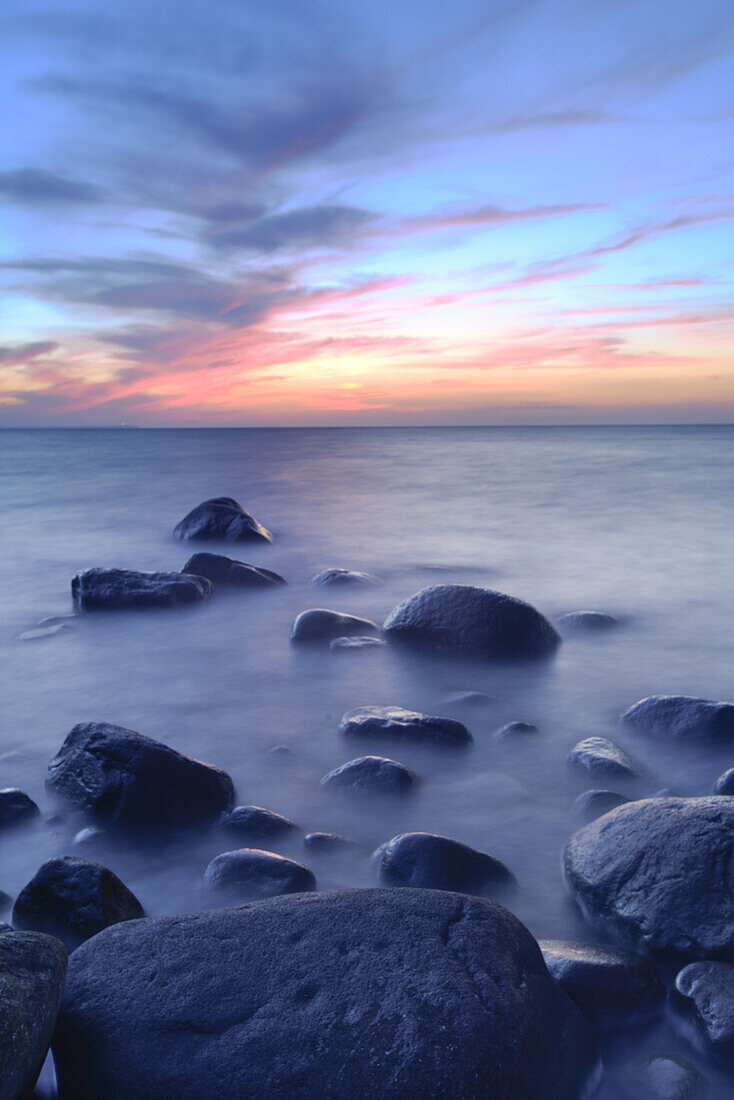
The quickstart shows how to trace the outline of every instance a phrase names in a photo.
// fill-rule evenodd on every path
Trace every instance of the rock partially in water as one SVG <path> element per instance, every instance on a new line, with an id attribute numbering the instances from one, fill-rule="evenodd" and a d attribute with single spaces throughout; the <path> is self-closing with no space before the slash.
<path id="1" fill-rule="evenodd" d="M 117 825 L 131 827 L 168 827 L 197 824 L 220 815 L 233 806 L 234 790 L 231 778 L 220 769 L 182 754 L 168 746 L 133 731 L 109 723 L 81 723 L 74 727 L 49 767 L 48 786 L 73 803 Z"/>
<path id="2" fill-rule="evenodd" d="M 731 798 L 710 796 L 702 798 L 655 798 L 626 803 L 580 829 L 570 839 L 563 854 L 566 883 L 590 922 L 643 952 L 682 959 L 734 958 L 734 897 L 730 889 L 734 835 L 734 803 Z"/>
<path id="3" fill-rule="evenodd" d="M 367 619 L 326 609 L 309 609 L 299 614 L 292 625 L 290 636 L 291 642 L 306 643 L 327 644 L 336 638 L 344 636 L 379 635 L 380 630 L 377 624 Z"/>
<path id="4" fill-rule="evenodd" d="M 400 793 L 409 791 L 415 788 L 419 782 L 418 776 L 403 764 L 388 758 L 377 756 L 364 756 L 349 761 L 327 773 L 321 780 L 321 786 L 343 789 Z"/>
<path id="5" fill-rule="evenodd" d="M 284 577 L 273 571 L 221 555 L 200 551 L 189 558 L 181 571 L 184 574 L 191 574 L 208 579 L 214 587 L 234 587 L 257 588 L 280 586 L 287 583 Z"/>
<path id="6" fill-rule="evenodd" d="M 278 895 L 315 890 L 317 881 L 310 869 L 294 860 L 260 849 L 243 848 L 220 854 L 211 861 L 205 870 L 205 879 L 210 886 L 234 895 L 243 900 L 270 898 Z"/>
<path id="7" fill-rule="evenodd" d="M 480 708 L 496 702 L 496 697 L 486 692 L 478 690 L 460 690 L 450 693 L 445 700 L 446 704 L 453 705 L 463 705 Z"/>
<path id="8" fill-rule="evenodd" d="M 540 941 L 540 946 L 550 973 L 596 1028 L 604 1032 L 626 1027 L 651 1015 L 660 1005 L 665 996 L 665 989 L 650 962 L 641 955 L 612 947 L 563 941 Z"/>
<path id="9" fill-rule="evenodd" d="M 556 620 L 556 625 L 563 634 L 589 632 L 587 633 L 605 632 L 619 625 L 619 620 L 613 616 L 606 613 L 595 611 L 578 611 L 565 614 Z"/>
<path id="10" fill-rule="evenodd" d="M 728 1057 L 734 1056 L 734 966 L 726 962 L 707 961 L 688 964 L 676 977 L 675 988 L 678 995 L 687 1002 L 707 1043 L 719 1053 Z"/>
<path id="11" fill-rule="evenodd" d="M 497 661 L 517 660 L 546 657 L 554 652 L 561 639 L 549 621 L 532 606 L 520 600 L 489 589 L 460 585 L 446 584 L 426 588 L 396 606 L 385 621 L 383 631 L 389 641 L 419 648 L 459 654 L 471 654 Z"/>
<path id="12" fill-rule="evenodd" d="M 382 639 L 377 637 L 361 636 L 340 636 L 331 640 L 329 648 L 334 651 L 340 652 L 380 648 L 386 648 L 387 643 Z"/>
<path id="13" fill-rule="evenodd" d="M 304 838 L 304 844 L 307 848 L 316 852 L 324 853 L 335 851 L 354 846 L 354 841 L 337 834 L 325 832 L 315 832 L 306 835 Z"/>
<path id="14" fill-rule="evenodd" d="M 59 941 L 49 936 L 31 932 L 20 932 L 0 936 L 0 1096 L 5 1100 L 16 1100 L 30 1095 L 50 1045 L 62 996 L 67 965 L 67 952 Z"/>
<path id="15" fill-rule="evenodd" d="M 627 797 L 615 791 L 603 789 L 592 789 L 584 792 L 577 797 L 574 803 L 574 809 L 577 814 L 589 821 L 607 813 L 618 806 L 630 801 Z"/>
<path id="16" fill-rule="evenodd" d="M 380 583 L 378 578 L 369 573 L 341 568 L 330 568 L 322 571 L 311 578 L 309 584 L 319 587 L 342 586 L 374 586 Z"/>
<path id="17" fill-rule="evenodd" d="M 114 923 L 144 917 L 144 911 L 139 901 L 114 873 L 104 866 L 75 857 L 64 856 L 47 860 L 17 897 L 13 911 L 13 923 L 16 928 L 47 933 L 60 939 L 69 951 L 73 951 L 82 942 Z"/>
<path id="18" fill-rule="evenodd" d="M 251 515 L 234 499 L 226 497 L 208 499 L 196 506 L 174 528 L 174 537 L 184 541 L 245 541 L 272 542 L 273 535 Z"/>
<path id="19" fill-rule="evenodd" d="M 719 777 L 715 784 L 713 793 L 717 795 L 734 795 L 734 768 L 730 768 Z"/>
<path id="20" fill-rule="evenodd" d="M 393 886 L 438 889 L 470 894 L 483 894 L 492 888 L 511 885 L 516 880 L 504 863 L 489 854 L 447 837 L 421 832 L 399 834 L 382 846 L 375 853 L 381 879 L 387 884 Z"/>
<path id="21" fill-rule="evenodd" d="M 347 712 L 341 720 L 340 729 L 343 734 L 372 738 L 389 738 L 453 746 L 466 746 L 472 742 L 472 737 L 468 729 L 462 723 L 448 718 L 427 715 L 397 707 L 364 706 Z"/>
<path id="22" fill-rule="evenodd" d="M 612 741 L 602 737 L 589 737 L 578 742 L 571 750 L 568 755 L 568 761 L 572 766 L 585 769 L 593 775 L 604 774 L 633 777 L 639 774 L 638 769 L 631 757 Z"/>
<path id="23" fill-rule="evenodd" d="M 150 573 L 121 569 L 94 568 L 76 575 L 71 582 L 72 596 L 77 606 L 86 610 L 114 610 L 144 607 L 164 608 L 190 604 L 209 597 L 211 593 L 211 584 L 206 578 L 187 574 L 167 572 L 156 572 Z"/>
<path id="24" fill-rule="evenodd" d="M 580 1012 L 549 977 L 534 939 L 513 915 L 491 902 L 427 891 L 353 890 L 272 900 L 256 904 L 115 926 L 81 947 L 73 957 L 54 1045 L 62 1100 L 119 1100 L 124 1097 L 187 1100 L 246 1097 L 310 1100 L 428 1100 L 577 1100 L 595 1058 L 591 1037 Z"/>
<path id="25" fill-rule="evenodd" d="M 261 838 L 267 838 L 279 836 L 292 832 L 298 828 L 295 822 L 280 814 L 261 807 L 250 805 L 239 805 L 227 813 L 220 819 L 220 825 L 224 828 L 239 835 Z"/>
<path id="26" fill-rule="evenodd" d="M 16 788 L 5 788 L 0 790 L 0 827 L 12 825 L 35 818 L 40 814 L 38 806 L 23 790 Z"/>
<path id="27" fill-rule="evenodd" d="M 540 732 L 537 726 L 523 721 L 512 721 L 499 728 L 495 733 L 495 739 L 503 739 L 507 737 L 524 736 L 529 734 L 534 735 Z"/>
<path id="28" fill-rule="evenodd" d="M 622 714 L 621 720 L 624 724 L 640 732 L 675 739 L 697 740 L 701 739 L 728 740 L 734 738 L 734 703 L 720 702 L 693 697 L 656 695 L 642 699 Z"/>
<path id="29" fill-rule="evenodd" d="M 665 1054 L 655 1054 L 633 1062 L 627 1066 L 623 1076 L 622 1086 L 624 1100 L 653 1100 L 700 1100 L 706 1093 L 706 1081 L 695 1067 L 682 1059 Z"/>

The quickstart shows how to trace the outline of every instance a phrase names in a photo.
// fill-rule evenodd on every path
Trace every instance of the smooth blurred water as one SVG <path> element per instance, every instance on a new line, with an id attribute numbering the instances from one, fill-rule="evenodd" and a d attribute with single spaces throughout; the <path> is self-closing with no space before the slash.
<path id="1" fill-rule="evenodd" d="M 211 856 L 231 845 L 213 830 L 177 841 L 155 838 L 144 848 L 105 834 L 82 846 L 72 842 L 85 819 L 54 802 L 44 786 L 46 766 L 74 723 L 102 719 L 138 730 L 230 771 L 241 802 L 254 802 L 292 817 L 305 831 L 332 830 L 356 839 L 358 847 L 338 855 L 306 853 L 300 836 L 269 847 L 310 864 L 322 889 L 375 883 L 370 851 L 401 830 L 444 832 L 505 859 L 520 881 L 517 893 L 504 900 L 538 937 L 592 938 L 561 884 L 559 861 L 564 842 L 579 823 L 571 809 L 576 795 L 588 787 L 612 785 L 628 794 L 704 794 L 734 758 L 725 749 L 647 741 L 618 729 L 618 714 L 641 696 L 659 692 L 733 697 L 734 429 L 726 427 L 626 428 L 0 431 L 0 540 L 4 577 L 0 630 L 1 786 L 23 786 L 44 810 L 40 823 L 2 835 L 0 887 L 14 896 L 46 857 L 62 853 L 85 855 L 113 867 L 152 914 L 210 907 L 201 874 Z M 568 639 L 548 665 L 510 668 L 415 657 L 388 649 L 340 652 L 298 650 L 287 639 L 292 618 L 307 607 L 325 606 L 382 620 L 394 604 L 424 585 L 447 581 L 486 585 L 528 600 L 552 618 L 580 608 L 609 611 L 624 621 L 613 633 Z M 276 535 L 273 546 L 207 546 L 280 571 L 290 583 L 273 591 L 218 593 L 206 604 L 183 610 L 85 614 L 51 637 L 16 640 L 42 618 L 72 612 L 68 582 L 78 570 L 93 566 L 178 570 L 196 548 L 172 540 L 174 524 L 200 499 L 233 495 Z M 469 724 L 476 742 L 469 752 L 348 742 L 337 732 L 341 713 L 360 704 L 394 704 L 457 717 Z M 318 786 L 322 774 L 353 756 L 378 750 L 413 767 L 424 779 L 418 794 L 393 798 L 339 795 Z M 641 763 L 644 779 L 611 785 L 568 770 L 566 752 L 581 736 L 611 736 Z M 368 570 L 383 580 L 375 589 L 313 589 L 308 577 L 330 565 Z M 634 1036 L 633 1048 L 693 1049 L 670 1034 L 666 1025 Z M 451 706 L 446 697 L 458 689 L 481 689 L 497 696 L 486 708 Z M 516 718 L 537 724 L 540 736 L 496 741 L 496 727 Z M 269 755 L 268 750 L 284 743 L 291 754 Z"/>

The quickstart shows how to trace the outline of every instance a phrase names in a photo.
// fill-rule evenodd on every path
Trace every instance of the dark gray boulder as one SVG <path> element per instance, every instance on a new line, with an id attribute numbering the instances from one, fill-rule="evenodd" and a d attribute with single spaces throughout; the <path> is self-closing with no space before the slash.
<path id="1" fill-rule="evenodd" d="M 350 847 L 353 847 L 355 842 L 349 839 L 337 834 L 325 832 L 314 832 L 304 836 L 304 846 L 312 851 L 320 853 L 328 853 Z"/>
<path id="2" fill-rule="evenodd" d="M 564 852 L 564 868 L 567 885 L 590 922 L 645 953 L 667 955 L 683 959 L 734 958 L 734 896 L 730 889 L 734 835 L 734 803 L 730 798 L 710 796 L 703 798 L 652 798 L 626 803 L 580 829 L 570 839 Z"/>
<path id="3" fill-rule="evenodd" d="M 374 586 L 379 584 L 378 578 L 369 573 L 339 568 L 330 568 L 322 571 L 311 578 L 309 582 L 312 586 L 321 587 L 360 586 Z"/>
<path id="4" fill-rule="evenodd" d="M 290 640 L 296 643 L 313 643 L 326 645 L 336 638 L 344 636 L 380 634 L 379 626 L 370 620 L 326 609 L 309 609 L 299 614 L 291 627 Z"/>
<path id="5" fill-rule="evenodd" d="M 47 933 L 60 939 L 69 951 L 73 951 L 82 942 L 112 924 L 145 916 L 139 901 L 114 873 L 104 866 L 76 857 L 63 856 L 51 859 L 42 864 L 35 876 L 21 891 L 15 902 L 12 919 L 15 928 Z"/>
<path id="6" fill-rule="evenodd" d="M 54 1045 L 62 1100 L 213 1100 L 214 1096 L 242 1100 L 377 1100 L 577 1100 L 594 1057 L 589 1031 L 579 1011 L 549 976 L 535 940 L 512 914 L 488 901 L 426 891 L 354 890 L 279 899 L 233 908 L 118 925 L 85 944 L 73 955 Z"/>
<path id="7" fill-rule="evenodd" d="M 665 996 L 665 989 L 651 963 L 641 955 L 609 946 L 546 940 L 539 943 L 550 973 L 598 1030 L 607 1031 L 623 1028 L 648 1017 L 659 1008 Z"/>
<path id="8" fill-rule="evenodd" d="M 11 825 L 37 817 L 40 812 L 36 803 L 23 791 L 17 788 L 5 788 L 0 791 L 0 827 Z"/>
<path id="9" fill-rule="evenodd" d="M 270 838 L 289 833 L 297 829 L 296 823 L 281 814 L 253 805 L 240 805 L 225 814 L 220 820 L 220 825 L 227 830 L 242 836 L 262 838 Z"/>
<path id="10" fill-rule="evenodd" d="M 47 785 L 75 804 L 116 825 L 131 827 L 193 825 L 220 815 L 233 806 L 234 790 L 230 777 L 222 770 L 184 755 L 161 743 L 133 731 L 109 723 L 81 723 L 74 727 L 49 767 Z"/>
<path id="11" fill-rule="evenodd" d="M 340 729 L 345 735 L 372 738 L 387 738 L 462 747 L 472 743 L 472 737 L 468 729 L 460 722 L 448 718 L 427 715 L 397 707 L 364 706 L 347 712 L 341 720 Z"/>
<path id="12" fill-rule="evenodd" d="M 679 997 L 686 1002 L 707 1043 L 719 1053 L 729 1057 L 734 1056 L 734 966 L 726 962 L 707 961 L 691 963 L 681 970 L 675 979 L 675 990 Z"/>
<path id="13" fill-rule="evenodd" d="M 329 646 L 330 650 L 339 652 L 381 648 L 386 648 L 387 644 L 383 639 L 377 637 L 361 636 L 340 636 L 331 640 Z"/>
<path id="14" fill-rule="evenodd" d="M 578 816 L 590 821 L 629 801 L 627 797 L 612 790 L 600 789 L 592 789 L 584 792 L 577 797 L 574 803 L 574 809 Z"/>
<path id="15" fill-rule="evenodd" d="M 578 742 L 570 751 L 568 755 L 568 763 L 575 767 L 585 769 L 593 775 L 604 774 L 632 777 L 638 775 L 638 769 L 631 757 L 612 741 L 602 737 L 589 737 Z"/>
<path id="16" fill-rule="evenodd" d="M 213 587 L 234 587 L 257 588 L 281 586 L 287 583 L 281 575 L 273 571 L 221 555 L 200 551 L 189 558 L 181 571 L 184 574 L 191 574 L 209 579 Z"/>
<path id="17" fill-rule="evenodd" d="M 556 620 L 556 625 L 562 633 L 570 633 L 593 632 L 598 633 L 605 632 L 619 625 L 619 621 L 613 616 L 606 613 L 593 611 L 578 611 L 565 614 Z"/>
<path id="18" fill-rule="evenodd" d="M 537 726 L 523 721 L 512 721 L 499 728 L 495 733 L 496 739 L 503 739 L 507 737 L 522 736 L 529 734 L 534 735 L 540 732 Z"/>
<path id="19" fill-rule="evenodd" d="M 229 893 L 243 900 L 268 898 L 280 895 L 315 890 L 317 881 L 310 869 L 294 860 L 263 850 L 247 848 L 221 853 L 211 861 L 205 870 L 205 879 L 209 886 Z"/>
<path id="20" fill-rule="evenodd" d="M 407 792 L 415 788 L 419 782 L 418 776 L 403 764 L 388 758 L 377 756 L 364 756 L 349 761 L 327 773 L 321 780 L 322 786 L 340 789 L 374 791 L 397 793 Z"/>
<path id="21" fill-rule="evenodd" d="M 553 653 L 561 639 L 549 621 L 530 604 L 492 590 L 470 586 L 446 584 L 426 588 L 396 606 L 385 621 L 383 631 L 389 641 L 427 649 L 462 654 L 471 654 L 499 661 L 546 657 Z"/>
<path id="22" fill-rule="evenodd" d="M 514 876 L 502 862 L 489 854 L 444 836 L 420 832 L 398 834 L 375 852 L 382 881 L 391 886 L 413 887 L 454 891 L 470 894 L 483 894 L 494 888 L 514 884 Z"/>
<path id="23" fill-rule="evenodd" d="M 30 1095 L 49 1048 L 62 996 L 67 965 L 67 952 L 59 941 L 43 934 L 20 932 L 0 936 L 0 1097 L 4 1100 L 19 1100 Z"/>
<path id="24" fill-rule="evenodd" d="M 174 537 L 184 541 L 247 541 L 272 542 L 273 535 L 251 515 L 234 499 L 226 497 L 208 499 L 196 506 L 174 528 Z"/>
<path id="25" fill-rule="evenodd" d="M 206 578 L 182 573 L 162 572 L 147 573 L 121 569 L 93 568 L 76 575 L 71 582 L 72 596 L 77 606 L 86 610 L 111 610 L 141 607 L 171 607 L 189 604 L 211 596 L 211 584 Z"/>
<path id="26" fill-rule="evenodd" d="M 642 699 L 622 714 L 621 720 L 624 724 L 640 732 L 675 739 L 713 739 L 728 740 L 734 738 L 734 703 L 712 701 L 693 697 L 657 695 Z"/>
<path id="27" fill-rule="evenodd" d="M 734 794 L 734 768 L 730 768 L 719 777 L 715 784 L 713 793 L 719 795 L 725 795 L 729 796 Z"/>

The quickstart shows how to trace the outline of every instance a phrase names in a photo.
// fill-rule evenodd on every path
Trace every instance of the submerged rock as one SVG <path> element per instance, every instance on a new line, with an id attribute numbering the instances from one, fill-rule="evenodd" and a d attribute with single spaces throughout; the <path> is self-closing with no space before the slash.
<path id="1" fill-rule="evenodd" d="M 390 642 L 403 643 L 419 648 L 464 654 L 468 653 L 499 661 L 545 657 L 554 652 L 560 641 L 559 636 L 549 621 L 532 606 L 520 600 L 489 589 L 461 585 L 445 584 L 424 589 L 393 608 L 383 626 L 383 631 Z"/>
<path id="2" fill-rule="evenodd" d="M 281 835 L 291 832 L 297 829 L 296 823 L 281 814 L 253 805 L 237 806 L 222 817 L 220 824 L 223 828 L 241 835 L 263 838 Z"/>
<path id="3" fill-rule="evenodd" d="M 715 739 L 728 740 L 734 738 L 734 703 L 712 701 L 694 697 L 657 695 L 642 699 L 622 714 L 621 722 L 641 732 L 676 739 Z"/>
<path id="4" fill-rule="evenodd" d="M 707 1043 L 718 1052 L 729 1057 L 734 1056 L 734 966 L 726 962 L 707 961 L 688 964 L 676 977 L 675 988 L 678 995 L 688 1003 Z"/>
<path id="5" fill-rule="evenodd" d="M 23 889 L 16 900 L 12 917 L 14 926 L 21 929 L 47 933 L 60 939 L 71 952 L 82 942 L 114 923 L 144 917 L 144 911 L 139 901 L 114 873 L 104 866 L 75 857 L 64 856 L 51 859 L 42 864 L 35 876 Z"/>
<path id="6" fill-rule="evenodd" d="M 612 790 L 598 789 L 592 789 L 584 792 L 577 797 L 574 803 L 574 809 L 579 816 L 591 820 L 604 814 L 620 805 L 630 801 L 627 797 Z"/>
<path id="7" fill-rule="evenodd" d="M 210 886 L 235 894 L 243 900 L 267 898 L 279 895 L 314 890 L 316 886 L 315 876 L 308 868 L 294 860 L 263 850 L 246 848 L 221 853 L 211 861 L 205 870 L 205 879 Z"/>
<path id="8" fill-rule="evenodd" d="M 320 587 L 356 585 L 373 586 L 380 584 L 378 578 L 369 573 L 338 568 L 330 568 L 320 572 L 311 578 L 309 583 L 314 586 Z"/>
<path id="9" fill-rule="evenodd" d="M 23 790 L 16 788 L 5 788 L 0 790 L 0 827 L 11 825 L 37 817 L 40 813 L 38 806 Z"/>
<path id="10" fill-rule="evenodd" d="M 170 607 L 188 604 L 207 598 L 211 593 L 211 584 L 206 578 L 183 573 L 159 572 L 148 573 L 121 569 L 94 568 L 76 575 L 71 582 L 72 597 L 77 605 L 84 609 L 110 610 L 137 607 Z"/>
<path id="11" fill-rule="evenodd" d="M 220 815 L 232 806 L 234 795 L 232 780 L 224 771 L 184 755 L 168 746 L 133 731 L 109 723 L 81 723 L 72 729 L 57 755 L 49 766 L 48 785 L 73 803 L 121 826 L 165 826 L 192 825 Z"/>
<path id="12" fill-rule="evenodd" d="M 518 735 L 523 736 L 529 734 L 534 735 L 540 732 L 537 726 L 523 721 L 512 721 L 499 728 L 495 733 L 495 738 L 501 739 Z"/>
<path id="13" fill-rule="evenodd" d="M 388 758 L 377 756 L 364 756 L 349 761 L 326 774 L 321 781 L 322 786 L 344 789 L 390 792 L 396 793 L 409 791 L 415 788 L 419 781 L 418 776 L 403 764 Z"/>
<path id="14" fill-rule="evenodd" d="M 182 574 L 192 574 L 208 579 L 214 587 L 238 587 L 257 588 L 279 586 L 288 583 L 281 575 L 273 571 L 221 555 L 205 552 L 199 552 L 190 557 L 182 569 Z"/>
<path id="15" fill-rule="evenodd" d="M 443 717 L 427 715 L 397 707 L 364 706 L 347 712 L 341 720 L 340 729 L 343 734 L 375 738 L 385 737 L 429 743 L 458 746 L 464 746 L 472 743 L 472 737 L 468 729 L 460 722 Z"/>
<path id="16" fill-rule="evenodd" d="M 489 854 L 447 837 L 421 832 L 398 834 L 375 852 L 381 879 L 388 885 L 446 890 L 470 894 L 482 894 L 493 887 L 511 885 L 515 880 L 511 872 L 502 862 Z"/>
<path id="17" fill-rule="evenodd" d="M 655 798 L 626 803 L 580 829 L 570 839 L 563 854 L 566 883 L 590 922 L 622 940 L 649 953 L 692 959 L 734 958 L 734 896 L 730 890 L 732 846 L 734 842 L 734 803 L 730 798 L 709 796 L 702 798 Z"/>
<path id="18" fill-rule="evenodd" d="M 318 852 L 329 852 L 345 848 L 354 846 L 354 842 L 340 835 L 326 832 L 315 832 L 306 835 L 304 838 L 304 845 L 309 849 Z"/>
<path id="19" fill-rule="evenodd" d="M 475 707 L 483 707 L 489 704 L 496 702 L 496 698 L 492 695 L 486 692 L 478 690 L 460 690 L 450 693 L 445 700 L 446 704 L 455 705 L 465 705 Z"/>
<path id="20" fill-rule="evenodd" d="M 331 640 L 330 645 L 330 649 L 336 651 L 346 651 L 380 648 L 385 648 L 387 644 L 383 639 L 377 637 L 361 636 L 340 636 Z"/>
<path id="21" fill-rule="evenodd" d="M 604 632 L 619 625 L 619 621 L 613 616 L 602 612 L 590 611 L 579 611 L 565 614 L 556 620 L 556 626 L 564 633 L 589 632 Z"/>
<path id="22" fill-rule="evenodd" d="M 633 760 L 621 748 L 611 741 L 602 737 L 589 737 L 578 742 L 569 752 L 568 761 L 573 767 L 584 768 L 592 774 L 610 774 L 629 777 L 633 777 L 638 774 L 638 770 Z"/>
<path id="23" fill-rule="evenodd" d="M 371 634 L 379 635 L 380 631 L 376 623 L 366 619 L 325 609 L 310 609 L 299 614 L 293 623 L 290 634 L 291 641 L 299 643 L 319 643 L 326 644 L 338 637 Z"/>
<path id="24" fill-rule="evenodd" d="M 174 537 L 186 541 L 259 541 L 272 542 L 273 535 L 251 515 L 234 499 L 227 497 L 209 499 L 196 506 L 174 528 Z"/>
<path id="25" fill-rule="evenodd" d="M 582 1015 L 548 975 L 535 940 L 512 914 L 488 901 L 423 891 L 353 890 L 274 900 L 186 916 L 164 917 L 108 929 L 73 955 L 54 1046 L 62 1100 L 120 1100 L 121 1096 L 198 1100 L 217 1097 L 282 1098 L 286 1100 L 429 1100 L 576 1100 L 594 1057 L 591 1039 Z"/>
<path id="26" fill-rule="evenodd" d="M 67 964 L 67 952 L 59 941 L 48 936 L 36 933 L 19 932 L 0 936 L 0 1096 L 5 1100 L 15 1100 L 29 1096 L 37 1078 L 50 1044 L 62 995 Z"/>

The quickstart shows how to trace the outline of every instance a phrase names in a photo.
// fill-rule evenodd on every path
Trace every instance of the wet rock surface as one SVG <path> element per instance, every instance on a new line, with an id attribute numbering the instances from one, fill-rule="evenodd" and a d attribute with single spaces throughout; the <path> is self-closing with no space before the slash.
<path id="1" fill-rule="evenodd" d="M 290 634 L 291 641 L 295 643 L 320 644 L 326 645 L 336 638 L 351 636 L 372 635 L 379 635 L 380 630 L 376 623 L 363 618 L 326 609 L 309 609 L 299 614 L 293 623 Z"/>
<path id="2" fill-rule="evenodd" d="M 655 695 L 641 700 L 624 712 L 621 718 L 623 724 L 640 732 L 673 739 L 689 739 L 734 740 L 734 704 L 727 702 L 718 702 L 695 697 Z"/>
<path id="3" fill-rule="evenodd" d="M 573 767 L 586 770 L 593 775 L 614 775 L 628 777 L 635 777 L 638 773 L 638 769 L 632 758 L 613 742 L 603 737 L 589 737 L 578 742 L 571 750 L 568 755 L 568 762 Z"/>
<path id="4" fill-rule="evenodd" d="M 184 541 L 239 541 L 272 542 L 273 535 L 251 515 L 233 498 L 221 497 L 207 500 L 193 508 L 174 528 L 174 537 Z"/>
<path id="5" fill-rule="evenodd" d="M 172 572 L 141 572 L 124 569 L 93 568 L 76 575 L 71 582 L 72 596 L 77 606 L 86 610 L 114 610 L 152 607 L 165 608 L 190 604 L 209 597 L 211 593 L 211 583 L 204 577 Z"/>
<path id="6" fill-rule="evenodd" d="M 724 962 L 706 961 L 689 964 L 676 976 L 675 989 L 680 1000 L 686 1002 L 708 1044 L 719 1053 L 728 1057 L 734 1056 L 734 965 Z"/>
<path id="7" fill-rule="evenodd" d="M 374 756 L 363 756 L 349 761 L 332 770 L 321 779 L 322 786 L 334 789 L 362 791 L 377 791 L 397 793 L 413 790 L 419 783 L 418 775 L 404 765 L 389 758 Z"/>
<path id="8" fill-rule="evenodd" d="M 180 571 L 184 574 L 192 574 L 208 579 L 213 587 L 264 588 L 283 585 L 287 583 L 284 577 L 274 571 L 225 556 L 206 552 L 199 552 L 190 557 Z"/>
<path id="9" fill-rule="evenodd" d="M 209 886 L 244 900 L 268 898 L 284 894 L 315 890 L 316 880 L 310 869 L 294 860 L 260 849 L 243 848 L 219 854 L 208 865 L 205 872 L 205 880 Z"/>
<path id="10" fill-rule="evenodd" d="M 390 886 L 413 887 L 453 891 L 470 894 L 481 894 L 496 887 L 506 887 L 514 883 L 514 876 L 502 862 L 489 854 L 449 838 L 428 833 L 414 832 L 398 835 L 379 848 L 375 854 L 381 880 Z"/>
<path id="11" fill-rule="evenodd" d="M 369 738 L 387 738 L 462 747 L 471 743 L 472 737 L 468 729 L 461 723 L 449 718 L 427 715 L 397 707 L 365 706 L 347 712 L 341 720 L 340 729 L 345 735 Z"/>

